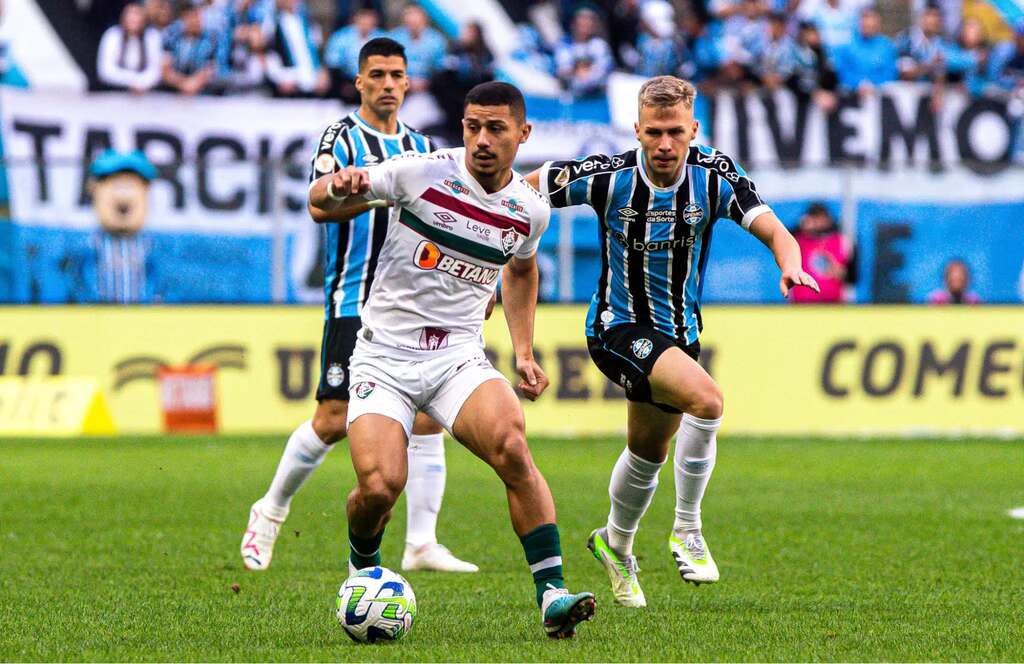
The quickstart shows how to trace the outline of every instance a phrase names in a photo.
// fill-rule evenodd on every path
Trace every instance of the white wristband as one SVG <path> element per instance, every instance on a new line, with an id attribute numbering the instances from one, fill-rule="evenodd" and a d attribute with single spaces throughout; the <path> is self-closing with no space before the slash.
<path id="1" fill-rule="evenodd" d="M 336 202 L 340 202 L 344 201 L 348 197 L 345 195 L 338 195 L 333 186 L 333 181 L 330 181 L 327 186 L 327 194 L 329 198 Z"/>
<path id="2" fill-rule="evenodd" d="M 368 202 L 368 207 L 373 208 L 377 208 L 386 207 L 389 205 L 387 201 L 380 199 L 375 200 Z"/>

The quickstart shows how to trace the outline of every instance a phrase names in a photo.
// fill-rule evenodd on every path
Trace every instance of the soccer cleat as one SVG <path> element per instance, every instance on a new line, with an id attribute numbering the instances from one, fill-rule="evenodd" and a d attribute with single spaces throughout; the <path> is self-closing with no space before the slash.
<path id="1" fill-rule="evenodd" d="M 571 638 L 575 637 L 575 628 L 578 623 L 589 620 L 593 617 L 596 607 L 596 601 L 592 593 L 586 592 L 572 594 L 567 590 L 549 585 L 543 595 L 541 608 L 542 620 L 545 631 L 549 637 L 558 639 Z"/>
<path id="2" fill-rule="evenodd" d="M 606 528 L 601 528 L 593 531 L 588 540 L 587 546 L 596 559 L 602 563 L 608 575 L 616 602 L 623 606 L 634 608 L 646 607 L 646 599 L 638 581 L 639 570 L 634 555 L 623 559 L 606 544 L 607 536 Z"/>
<path id="3" fill-rule="evenodd" d="M 719 572 L 701 532 L 697 529 L 684 532 L 684 537 L 681 541 L 674 530 L 670 536 L 669 549 L 671 554 L 684 581 L 698 585 L 702 583 L 713 583 L 719 581 Z"/>
<path id="4" fill-rule="evenodd" d="M 418 570 L 427 570 L 445 572 L 475 573 L 479 571 L 478 566 L 474 564 L 458 559 L 445 546 L 436 543 L 416 547 L 406 546 L 401 563 L 401 569 L 405 571 Z"/>
<path id="5" fill-rule="evenodd" d="M 245 567 L 250 570 L 259 571 L 267 569 L 270 565 L 274 547 L 283 519 L 275 519 L 270 517 L 265 513 L 260 500 L 251 506 L 251 516 L 241 544 L 240 551 Z"/>

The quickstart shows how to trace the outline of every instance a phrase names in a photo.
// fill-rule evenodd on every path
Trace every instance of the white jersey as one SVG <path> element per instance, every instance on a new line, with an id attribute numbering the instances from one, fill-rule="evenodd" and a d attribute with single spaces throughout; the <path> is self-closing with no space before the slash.
<path id="1" fill-rule="evenodd" d="M 408 153 L 369 168 L 370 198 L 382 199 L 394 205 L 378 264 L 378 271 L 361 314 L 363 326 L 359 337 L 368 342 L 410 351 L 436 351 L 465 344 L 480 345 L 485 309 L 495 289 L 500 270 L 511 257 L 528 258 L 535 254 L 540 237 L 549 223 L 550 209 L 546 201 L 515 171 L 509 185 L 492 194 L 486 193 L 464 166 L 465 148 L 438 151 L 429 155 Z"/>

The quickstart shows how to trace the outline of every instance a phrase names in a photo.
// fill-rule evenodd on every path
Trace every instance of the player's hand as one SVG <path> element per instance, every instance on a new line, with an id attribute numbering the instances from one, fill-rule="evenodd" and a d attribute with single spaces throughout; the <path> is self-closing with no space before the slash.
<path id="1" fill-rule="evenodd" d="M 538 363 L 534 359 L 526 360 L 517 359 L 517 363 L 516 367 L 521 379 L 518 385 L 518 389 L 523 393 L 525 397 L 531 401 L 535 401 L 549 385 L 549 381 L 546 375 Z"/>
<path id="2" fill-rule="evenodd" d="M 358 167 L 350 166 L 333 173 L 332 180 L 332 187 L 335 193 L 339 195 L 348 197 L 361 195 L 367 193 L 369 189 L 369 176 L 366 170 Z"/>
<path id="3" fill-rule="evenodd" d="M 812 276 L 800 269 L 783 270 L 779 285 L 781 294 L 788 299 L 791 289 L 797 286 L 802 286 L 810 288 L 817 293 L 820 293 L 820 289 L 816 281 Z"/>

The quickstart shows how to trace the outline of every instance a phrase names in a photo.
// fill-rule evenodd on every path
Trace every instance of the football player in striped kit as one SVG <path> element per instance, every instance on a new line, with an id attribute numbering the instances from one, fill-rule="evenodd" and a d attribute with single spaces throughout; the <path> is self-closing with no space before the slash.
<path id="1" fill-rule="evenodd" d="M 321 354 L 321 374 L 316 396 L 318 405 L 312 419 L 301 424 L 291 435 L 267 493 L 251 506 L 249 523 L 242 540 L 241 555 L 246 568 L 262 571 L 270 565 L 276 539 L 296 492 L 319 465 L 334 444 L 346 437 L 349 393 L 349 361 L 362 323 L 360 316 L 377 272 L 377 265 L 388 227 L 388 209 L 363 206 L 352 220 L 341 223 L 317 208 L 309 208 L 314 220 L 325 223 L 325 320 Z M 435 149 L 430 139 L 399 122 L 398 113 L 408 87 L 404 47 L 389 38 L 375 38 L 361 48 L 356 85 L 361 94 L 361 107 L 326 128 L 317 144 L 310 181 L 350 166 L 371 166 L 403 153 L 430 153 Z M 436 540 L 436 525 L 446 480 L 442 427 L 423 413 L 417 415 L 408 446 L 407 529 L 402 568 L 457 572 L 477 572 L 477 565 L 460 560 Z"/>
<path id="2" fill-rule="evenodd" d="M 818 288 L 813 278 L 802 270 L 799 245 L 757 193 L 752 181 L 734 160 L 711 147 L 693 143 L 699 125 L 694 118 L 695 89 L 692 84 L 667 75 L 648 80 L 641 88 L 636 133 L 641 147 L 616 155 L 593 155 L 579 160 L 549 162 L 526 177 L 556 208 L 589 204 L 597 214 L 603 248 L 601 276 L 587 315 L 586 332 L 591 358 L 604 374 L 625 389 L 628 401 L 627 445 L 613 468 L 609 489 L 611 507 L 606 526 L 593 530 L 587 546 L 606 569 L 617 602 L 634 608 L 646 605 L 632 548 L 639 521 L 652 500 L 673 434 L 675 438 L 676 517 L 667 543 L 682 579 L 696 584 L 717 582 L 720 574 L 703 537 L 700 505 L 716 459 L 716 436 L 724 409 L 721 389 L 697 362 L 700 350 L 702 276 L 709 254 L 713 226 L 718 219 L 731 219 L 769 247 L 781 271 L 780 288 L 785 297 L 793 287 Z"/>

